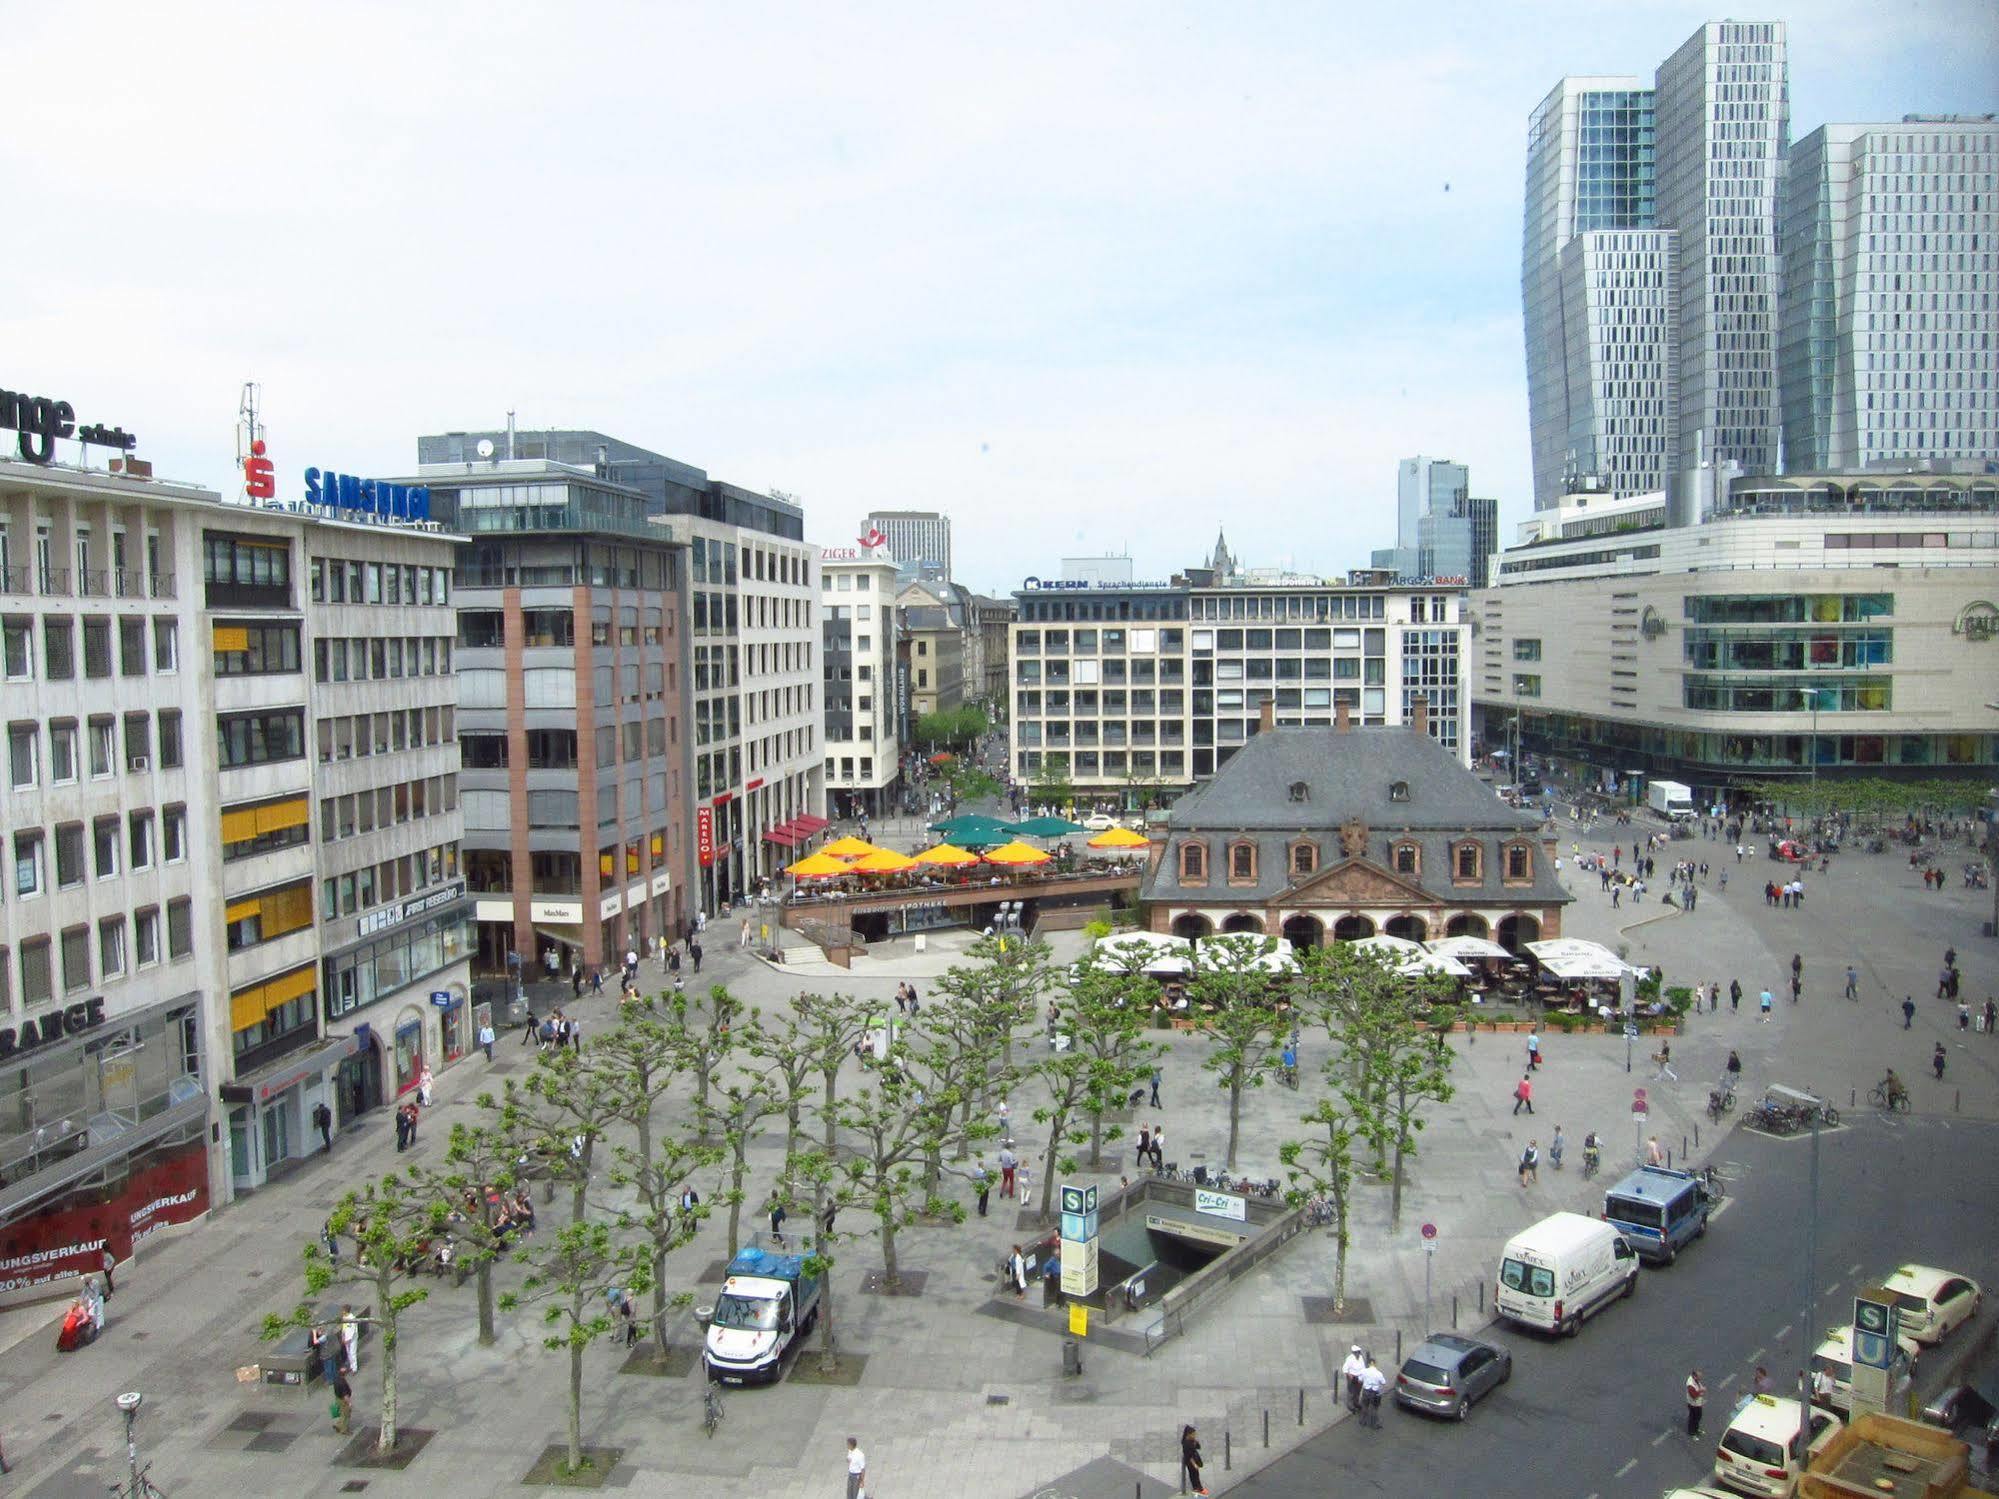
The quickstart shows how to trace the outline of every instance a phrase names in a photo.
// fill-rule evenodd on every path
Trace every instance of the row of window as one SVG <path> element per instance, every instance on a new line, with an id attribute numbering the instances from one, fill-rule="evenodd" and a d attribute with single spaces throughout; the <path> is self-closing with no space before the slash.
<path id="1" fill-rule="evenodd" d="M 382 785 L 358 792 L 319 799 L 320 842 L 329 843 L 454 810 L 458 804 L 458 776 L 450 774 Z"/>
<path id="2" fill-rule="evenodd" d="M 97 985 L 158 964 L 162 958 L 162 907 L 146 906 L 132 913 L 129 924 L 123 914 L 105 917 L 97 922 L 94 945 L 89 925 L 70 926 L 52 938 L 45 935 L 22 941 L 14 963 L 5 948 L 0 946 L 0 1014 L 12 1007 L 9 979 L 18 970 L 20 1006 L 28 1008 L 47 1003 L 60 996 L 84 993 Z M 182 898 L 169 901 L 164 908 L 165 957 L 174 961 L 192 956 L 192 900 Z"/>
<path id="3" fill-rule="evenodd" d="M 219 766 L 225 770 L 302 758 L 305 754 L 303 732 L 304 708 L 282 708 L 219 715 L 217 722 Z"/>
<path id="4" fill-rule="evenodd" d="M 1895 596 L 1891 593 L 1857 594 L 1780 594 L 1683 596 L 1683 610 L 1685 618 L 1703 624 L 1803 623 L 1851 623 L 1893 617 Z"/>
<path id="5" fill-rule="evenodd" d="M 1259 877 L 1259 848 L 1255 841 L 1244 838 L 1225 844 L 1226 882 L 1230 885 L 1254 885 Z M 1455 885 L 1474 885 L 1483 882 L 1484 847 L 1477 839 L 1465 839 L 1451 844 L 1451 879 Z M 1181 885 L 1206 885 L 1210 879 L 1210 848 L 1205 841 L 1191 839 L 1180 843 L 1178 858 Z M 1519 839 L 1502 845 L 1505 884 L 1531 884 L 1533 876 L 1532 843 Z M 1286 873 L 1293 878 L 1312 875 L 1319 869 L 1320 851 L 1318 843 L 1302 838 L 1286 845 Z M 1389 866 L 1398 874 L 1415 878 L 1422 877 L 1422 845 L 1411 838 L 1392 841 L 1389 850 Z"/>
<path id="6" fill-rule="evenodd" d="M 225 930 L 227 951 L 243 951 L 310 927 L 313 920 L 310 880 L 300 880 L 283 887 L 233 899 L 225 907 Z"/>
<path id="7" fill-rule="evenodd" d="M 170 675 L 178 669 L 177 620 L 128 617 L 117 620 L 116 675 L 132 678 L 147 676 L 149 635 L 153 672 Z M 43 680 L 66 681 L 77 679 L 76 618 L 51 614 L 41 618 Z M 7 616 L 0 623 L 0 665 L 7 680 L 31 680 L 36 676 L 35 617 Z M 96 680 L 114 676 L 113 621 L 100 615 L 82 618 L 83 677 Z"/>
<path id="8" fill-rule="evenodd" d="M 203 538 L 204 583 L 213 586 L 261 589 L 289 589 L 291 580 L 289 543 L 281 539 L 246 537 L 206 531 Z"/>
<path id="9" fill-rule="evenodd" d="M 352 872 L 326 878 L 321 881 L 321 914 L 328 921 L 364 913 L 375 906 L 407 900 L 421 891 L 458 878 L 460 863 L 460 847 L 456 842 L 437 845 L 383 861 Z"/>
<path id="10" fill-rule="evenodd" d="M 445 606 L 450 603 L 451 571 L 447 568 L 314 557 L 310 563 L 310 595 L 315 603 L 336 603 Z"/>
<path id="11" fill-rule="evenodd" d="M 1842 679 L 1814 678 L 1809 685 L 1766 678 L 1741 678 L 1690 674 L 1683 680 L 1683 707 L 1709 711 L 1789 713 L 1892 712 L 1893 678 L 1865 677 Z"/>
<path id="12" fill-rule="evenodd" d="M 47 725 L 47 748 L 45 761 L 41 726 L 33 721 L 18 721 L 8 724 L 8 783 L 11 791 L 31 790 L 43 784 L 43 768 L 46 763 L 48 785 L 70 784 L 82 778 L 105 779 L 120 773 L 119 721 L 108 715 L 94 715 L 80 725 L 75 719 L 53 719 Z M 123 715 L 122 767 L 126 773 L 143 773 L 152 767 L 155 716 L 142 711 Z M 180 711 L 161 709 L 157 716 L 160 769 L 181 768 L 183 758 Z"/>
<path id="13" fill-rule="evenodd" d="M 314 673 L 316 682 L 378 681 L 414 677 L 447 676 L 451 674 L 452 637 L 317 638 L 314 643 Z"/>
<path id="14" fill-rule="evenodd" d="M 300 668 L 300 627 L 294 622 L 216 622 L 211 629 L 215 672 L 219 676 L 236 676 L 296 673 Z"/>
<path id="15" fill-rule="evenodd" d="M 455 732 L 455 708 L 445 706 L 318 718 L 316 724 L 318 759 L 323 763 L 452 743 Z"/>
<path id="16" fill-rule="evenodd" d="M 470 949 L 470 920 L 463 913 L 427 918 L 400 926 L 376 941 L 325 960 L 325 1010 L 331 1021 L 394 993 L 455 962 Z"/>
<path id="17" fill-rule="evenodd" d="M 155 815 L 151 809 L 138 809 L 124 815 L 111 814 L 95 818 L 87 827 L 82 821 L 59 824 L 53 829 L 54 887 L 59 890 L 81 887 L 93 874 L 99 880 L 115 879 L 121 872 L 138 872 L 153 867 L 155 860 L 154 833 Z M 23 899 L 39 896 L 51 889 L 46 857 L 48 839 L 42 828 L 23 828 L 13 832 L 13 895 Z M 161 841 L 158 856 L 163 864 L 179 864 L 186 857 L 186 809 L 175 803 L 160 810 Z"/>

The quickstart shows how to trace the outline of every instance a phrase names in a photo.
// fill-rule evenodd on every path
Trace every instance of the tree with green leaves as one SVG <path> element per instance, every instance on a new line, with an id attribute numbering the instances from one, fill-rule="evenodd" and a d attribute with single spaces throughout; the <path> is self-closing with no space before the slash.
<path id="1" fill-rule="evenodd" d="M 619 1288 L 637 1296 L 651 1289 L 651 1244 L 626 1241 L 619 1233 L 626 1220 L 619 1218 L 578 1219 L 562 1226 L 553 1235 L 521 1251 L 528 1270 L 519 1288 L 502 1296 L 503 1310 L 540 1306 L 544 1330 L 543 1347 L 568 1353 L 566 1476 L 586 1469 L 581 1437 L 581 1410 L 584 1357 L 590 1346 L 614 1328 L 608 1291 Z"/>
<path id="2" fill-rule="evenodd" d="M 1089 1119 L 1090 1166 L 1101 1169 L 1103 1145 L 1120 1141 L 1125 1131 L 1109 1117 L 1125 1108 L 1131 1092 L 1147 1080 L 1166 1048 L 1147 1034 L 1160 989 L 1153 980 L 1141 973 L 1107 972 L 1093 966 L 1094 953 L 1069 976 L 1064 1012 L 1065 1028 L 1075 1048 L 1090 1060 L 1087 1079 L 1080 1102 L 1081 1113 Z"/>
<path id="3" fill-rule="evenodd" d="M 261 1337 L 273 1341 L 294 1330 L 311 1329 L 319 1320 L 311 1302 L 334 1288 L 357 1290 L 367 1309 L 359 1318 L 379 1329 L 382 1377 L 380 1420 L 375 1451 L 385 1456 L 395 1452 L 398 1438 L 398 1361 L 400 1316 L 430 1294 L 418 1281 L 434 1242 L 443 1235 L 448 1212 L 443 1203 L 416 1190 L 400 1176 L 388 1175 L 376 1183 L 344 1193 L 329 1216 L 324 1232 L 340 1252 L 330 1257 L 322 1240 L 309 1241 L 302 1252 L 306 1297 L 288 1316 L 267 1315 Z M 329 1330 L 337 1340 L 338 1327 Z"/>
<path id="4" fill-rule="evenodd" d="M 496 1197 L 513 1191 L 516 1185 L 520 1146 L 495 1127 L 457 1123 L 453 1124 L 442 1164 L 413 1163 L 406 1172 L 415 1193 L 444 1205 L 454 1242 L 453 1257 L 459 1274 L 471 1274 L 475 1281 L 480 1344 L 489 1346 L 496 1342 L 494 1264 L 505 1247 Z"/>
<path id="5" fill-rule="evenodd" d="M 1285 1196 L 1292 1206 L 1302 1208 L 1313 1194 L 1323 1195 L 1331 1211 L 1335 1247 L 1334 1312 L 1344 1312 L 1346 1263 L 1350 1243 L 1349 1216 L 1355 1171 L 1354 1154 L 1357 1133 L 1352 1119 L 1332 1097 L 1321 1097 L 1313 1111 L 1300 1118 L 1311 1130 L 1305 1137 L 1281 1142 L 1278 1157 L 1286 1169 L 1290 1185 Z"/>
<path id="6" fill-rule="evenodd" d="M 806 1246 L 803 1269 L 822 1283 L 819 1319 L 819 1369 L 830 1374 L 838 1368 L 838 1337 L 835 1317 L 833 1272 L 839 1246 L 859 1236 L 855 1231 L 838 1229 L 838 1214 L 861 1201 L 866 1164 L 856 1157 L 841 1159 L 828 1150 L 813 1149 L 802 1153 L 792 1161 L 792 1180 L 812 1201 L 814 1227 Z"/>
<path id="7" fill-rule="evenodd" d="M 1248 1090 L 1263 1086 L 1279 1061 L 1282 1043 L 1293 1022 L 1292 1014 L 1278 1006 L 1282 985 L 1269 968 L 1279 947 L 1275 939 L 1256 934 L 1227 934 L 1204 940 L 1189 978 L 1190 1017 L 1210 1044 L 1202 1063 L 1229 1097 L 1229 1129 L 1226 1170 L 1237 1169 L 1242 1100 Z"/>
<path id="8" fill-rule="evenodd" d="M 679 1209 L 680 1196 L 698 1172 L 717 1164 L 719 1152 L 698 1142 L 682 1139 L 670 1129 L 664 1106 L 681 1070 L 688 1045 L 684 1009 L 645 998 L 622 1003 L 615 1025 L 592 1039 L 588 1055 L 596 1093 L 607 1118 L 631 1128 L 632 1142 L 617 1141 L 611 1151 L 610 1184 L 634 1191 L 637 1201 L 630 1218 L 649 1246 L 648 1280 L 651 1296 L 651 1325 L 656 1348 L 665 1352 L 668 1302 L 665 1267 L 667 1255 L 686 1242 L 693 1229 Z"/>
<path id="9" fill-rule="evenodd" d="M 492 1129 L 517 1146 L 526 1163 L 522 1170 L 546 1173 L 552 1183 L 568 1185 L 571 1197 L 571 1222 L 582 1222 L 586 1212 L 586 1194 L 596 1147 L 619 1114 L 620 1101 L 605 1087 L 605 1071 L 588 1066 L 582 1053 L 566 1048 L 542 1052 L 523 1083 L 507 1077 L 502 1095 L 482 1094 L 476 1103 L 493 1117 Z"/>
<path id="10" fill-rule="evenodd" d="M 781 1181 L 790 1179 L 792 1161 L 798 1153 L 803 1121 L 813 1079 L 821 1074 L 821 1056 L 831 1063 L 831 1073 L 826 1082 L 828 1100 L 842 1064 L 851 1056 L 853 1037 L 847 1034 L 844 1015 L 837 1010 L 822 1017 L 814 1015 L 815 1004 L 824 1009 L 821 998 L 802 992 L 790 1011 L 763 1016 L 740 1032 L 743 1051 L 763 1065 L 763 1071 L 785 1117 L 784 1165 L 780 1174 Z"/>
<path id="11" fill-rule="evenodd" d="M 1029 799 L 1035 806 L 1046 805 L 1059 811 L 1073 802 L 1076 791 L 1070 777 L 1069 756 L 1061 752 L 1044 752 L 1040 766 L 1031 778 L 1029 785 Z"/>
<path id="12" fill-rule="evenodd" d="M 854 1048 L 862 1042 L 869 1024 L 869 1012 L 851 997 L 837 993 L 825 994 L 801 994 L 795 1006 L 801 1038 L 807 1046 L 823 1090 L 818 1109 L 823 1128 L 822 1150 L 830 1156 L 834 1147 L 837 1092 L 841 1069 L 852 1059 Z"/>
<path id="13" fill-rule="evenodd" d="M 936 983 L 936 993 L 952 1005 L 963 1023 L 977 1031 L 976 1044 L 994 1053 L 991 1075 L 975 1085 L 965 1102 L 968 1107 L 983 1109 L 996 1086 L 1012 1073 L 1014 1041 L 1042 998 L 1056 987 L 1056 972 L 1049 943 L 1011 932 L 980 936 L 965 952 L 966 961 L 952 965 Z"/>
<path id="14" fill-rule="evenodd" d="M 1434 998 L 1420 985 L 1403 995 L 1393 1010 L 1376 1013 L 1369 1025 L 1375 1036 L 1367 1048 L 1367 1093 L 1374 1107 L 1367 1128 L 1379 1162 L 1385 1146 L 1392 1151 L 1391 1184 L 1391 1226 L 1399 1229 L 1406 1161 L 1417 1154 L 1416 1136 L 1426 1127 L 1422 1111 L 1427 1105 L 1448 1102 L 1456 1091 L 1448 1076 L 1454 1055 L 1440 1031 L 1426 1031 L 1421 1024 Z"/>
<path id="15" fill-rule="evenodd" d="M 733 1260 L 740 1246 L 740 1223 L 747 1173 L 747 1154 L 752 1143 L 761 1135 L 763 1122 L 782 1108 L 782 1101 L 768 1076 L 757 1074 L 743 1074 L 718 1088 L 719 1099 L 711 1118 L 719 1129 L 728 1169 L 727 1185 L 721 1195 L 728 1206 L 728 1257 Z"/>
<path id="16" fill-rule="evenodd" d="M 736 1028 L 744 1013 L 744 1005 L 722 983 L 714 983 L 705 997 L 685 992 L 667 996 L 661 1016 L 675 1052 L 678 1066 L 694 1079 L 695 1120 L 704 1139 L 711 1129 L 709 1094 L 716 1075 L 737 1044 Z"/>

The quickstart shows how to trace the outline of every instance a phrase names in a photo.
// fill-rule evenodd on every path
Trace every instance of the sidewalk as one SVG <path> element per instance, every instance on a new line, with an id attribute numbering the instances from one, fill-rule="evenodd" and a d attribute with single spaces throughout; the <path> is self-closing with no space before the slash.
<path id="1" fill-rule="evenodd" d="M 1560 1207 L 1594 1211 L 1606 1180 L 1580 1180 L 1581 1137 L 1593 1127 L 1606 1137 L 1605 1179 L 1632 1157 L 1631 1090 L 1643 1085 L 1653 1108 L 1642 1134 L 1732 1164 L 1700 1110 L 1729 1046 L 1742 1050 L 1749 1080 L 1848 1088 L 1886 1056 L 1912 1080 L 1924 1111 L 1999 1114 L 1999 1038 L 1958 1037 L 1943 1004 L 1918 988 L 1919 1030 L 1904 1034 L 1893 1007 L 1952 937 L 1981 1000 L 1994 951 L 1955 897 L 1899 889 L 1888 865 L 1838 864 L 1797 913 L 1767 910 L 1759 895 L 1764 868 L 1730 855 L 1731 891 L 1708 890 L 1692 916 L 1610 909 L 1591 881 L 1579 889 L 1564 930 L 1630 946 L 1632 960 L 1663 962 L 1669 983 L 1743 978 L 1746 1010 L 1696 1018 L 1674 1048 L 1679 1084 L 1653 1082 L 1641 1037 L 1628 1074 L 1622 1037 L 1545 1035 L 1533 1117 L 1509 1112 L 1524 1059 L 1524 1035 L 1454 1036 L 1456 1097 L 1434 1113 L 1409 1170 L 1401 1229 L 1390 1231 L 1385 1185 L 1358 1188 L 1348 1272 L 1351 1323 L 1312 1321 L 1307 1299 L 1331 1294 L 1331 1238 L 1308 1232 L 1148 1359 L 1084 1339 L 1082 1377 L 1062 1378 L 1059 1336 L 986 1314 L 994 1263 L 1032 1230 L 995 1198 L 991 1217 L 902 1235 L 903 1266 L 929 1272 L 920 1298 L 885 1298 L 860 1291 L 879 1254 L 861 1244 L 834 1271 L 842 1350 L 870 1355 L 861 1383 L 846 1389 L 803 1382 L 727 1394 L 728 1419 L 712 1441 L 699 1432 L 701 1381 L 618 1375 L 621 1353 L 601 1344 L 586 1355 L 585 1440 L 626 1449 L 613 1483 L 652 1493 L 697 1487 L 718 1499 L 821 1499 L 837 1490 L 846 1435 L 860 1436 L 882 1490 L 1012 1499 L 1094 1462 L 1130 1495 L 1133 1472 L 1171 1486 L 1179 1425 L 1201 1425 L 1214 1459 L 1225 1427 L 1234 1432 L 1238 1475 L 1261 1458 L 1260 1414 L 1270 1408 L 1274 1443 L 1311 1435 L 1332 1419 L 1331 1377 L 1349 1341 L 1363 1340 L 1384 1356 L 1424 1331 L 1422 1222 L 1438 1225 L 1428 1324 L 1473 1328 L 1500 1244 L 1522 1225 Z M 235 1383 L 234 1368 L 259 1356 L 256 1323 L 299 1299 L 296 1254 L 344 1188 L 396 1162 L 387 1119 L 338 1140 L 333 1158 L 249 1198 L 121 1271 L 105 1339 L 73 1357 L 54 1354 L 53 1335 L 28 1337 L 0 1357 L 0 1426 L 19 1492 L 47 1499 L 100 1495 L 124 1457 L 113 1397 L 123 1387 L 147 1392 L 138 1436 L 158 1483 L 171 1494 L 267 1489 L 281 1470 L 286 1494 L 330 1495 L 360 1477 L 372 1495 L 483 1496 L 512 1484 L 562 1428 L 565 1359 L 540 1347 L 538 1325 L 503 1315 L 497 1347 L 477 1347 L 471 1290 L 441 1286 L 407 1317 L 401 1351 L 402 1419 L 438 1433 L 407 1473 L 356 1473 L 327 1466 L 336 1448 L 321 1398 Z M 1219 1167 L 1227 1135 L 1222 1095 L 1199 1066 L 1203 1043 L 1174 1034 L 1162 1089 L 1170 1159 Z M 874 972 L 810 975 L 757 962 L 717 940 L 702 974 L 773 1010 L 810 986 L 888 998 L 905 962 L 948 963 L 941 942 Z M 505 1034 L 491 1066 L 478 1056 L 444 1073 L 416 1150 L 434 1154 L 477 1093 L 527 1069 L 531 1053 Z M 1307 1096 L 1270 1085 L 1246 1099 L 1240 1174 L 1280 1175 L 1275 1144 L 1296 1130 Z M 719 1219 L 669 1263 L 675 1289 L 695 1289 L 726 1247 Z M 1791 950 L 1807 954 L 1806 1001 L 1758 1024 L 1753 995 L 1786 976 Z M 760 1203 L 777 1167 L 781 1133 L 753 1147 L 747 1202 Z M 1031 1096 L 1011 1100 L 1022 1154 L 1043 1174 Z M 1873 986 L 1860 1006 L 1837 999 L 1850 948 Z M 378 1357 L 369 1345 L 356 1391 L 363 1422 L 378 1399 Z M 1939 1037 L 1953 1048 L 1949 1083 L 1936 1089 L 1920 1061 Z M 1544 1149 L 1539 1183 L 1519 1187 L 1514 1162 L 1530 1134 Z M 587 1037 L 609 1022 L 613 996 L 576 1003 Z M 1553 1171 L 1545 1150 L 1556 1122 L 1568 1135 L 1569 1169 Z M 1132 1161 L 1127 1142 L 1094 1179 L 1112 1186 Z M 1723 850 L 1697 841 L 1659 850 L 1660 862 Z M 1326 1043 L 1306 1037 L 1307 1068 Z"/>

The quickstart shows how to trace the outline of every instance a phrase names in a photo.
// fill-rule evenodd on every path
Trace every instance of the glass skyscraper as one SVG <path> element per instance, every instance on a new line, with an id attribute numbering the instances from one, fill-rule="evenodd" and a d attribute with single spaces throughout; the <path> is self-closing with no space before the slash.
<path id="1" fill-rule="evenodd" d="M 1662 489 L 1670 471 L 1719 456 L 1768 470 L 1776 462 L 1776 195 L 1788 122 L 1781 25 L 1707 24 L 1662 65 L 1652 88 L 1635 77 L 1575 77 L 1563 79 L 1530 116 L 1523 240 L 1522 289 L 1536 507 L 1548 509 L 1578 490 L 1624 495 Z"/>

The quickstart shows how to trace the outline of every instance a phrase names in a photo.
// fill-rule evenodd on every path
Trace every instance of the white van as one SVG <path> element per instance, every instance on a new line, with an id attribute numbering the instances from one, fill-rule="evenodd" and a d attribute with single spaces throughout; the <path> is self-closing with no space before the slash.
<path id="1" fill-rule="evenodd" d="M 1503 1249 L 1494 1303 L 1498 1314 L 1525 1325 L 1574 1336 L 1588 1316 L 1614 1297 L 1635 1292 L 1640 1262 L 1628 1241 L 1606 1222 L 1572 1212 L 1557 1212 L 1514 1237 Z"/>
<path id="2" fill-rule="evenodd" d="M 1823 1402 L 1844 1415 L 1850 1415 L 1853 1371 L 1852 1354 L 1852 1325 L 1833 1328 L 1814 1352 L 1811 1363 L 1813 1375 L 1823 1371 L 1831 1374 L 1833 1386 Z M 1905 1334 L 1899 1337 L 1891 1377 L 1891 1392 L 1896 1403 L 1912 1382 L 1920 1349 L 1912 1337 Z"/>
<path id="3" fill-rule="evenodd" d="M 1742 1401 L 1717 1446 L 1713 1475 L 1722 1486 L 1763 1499 L 1788 1499 L 1797 1492 L 1799 1479 L 1811 1457 L 1828 1444 L 1844 1424 L 1838 1416 L 1813 1407 L 1807 1413 L 1808 1431 L 1800 1433 L 1800 1402 L 1770 1395 L 1752 1395 Z"/>

